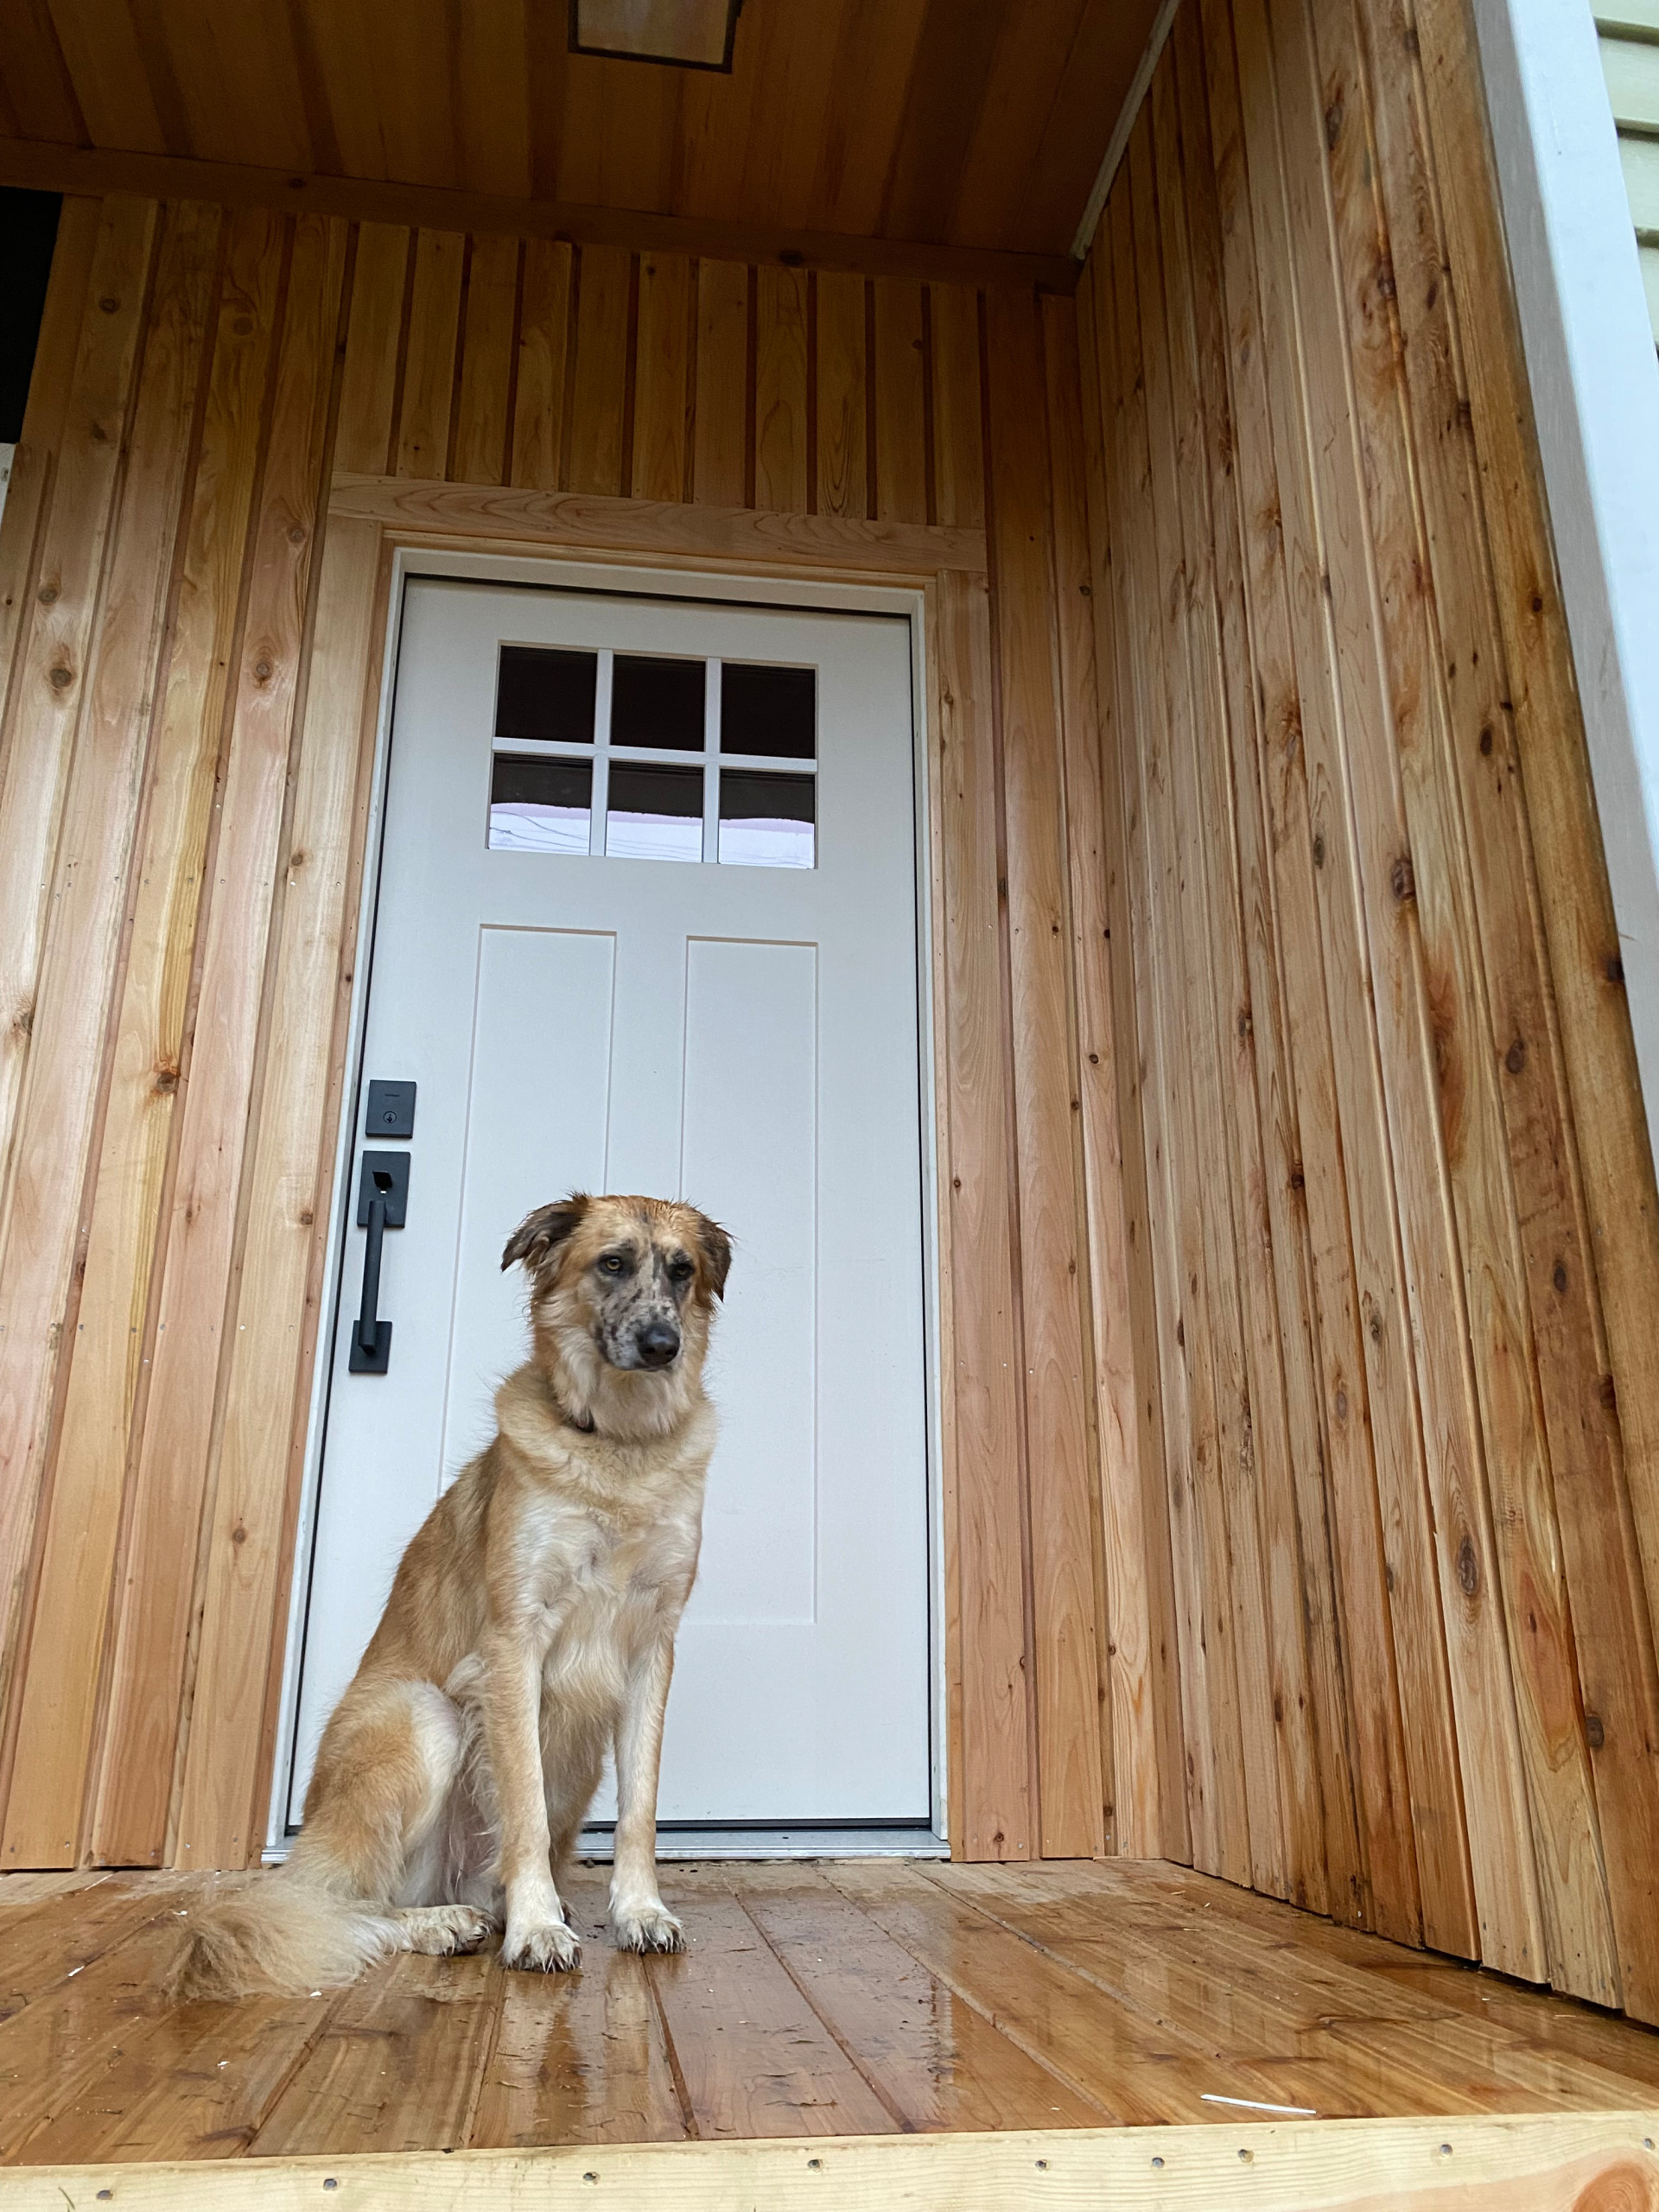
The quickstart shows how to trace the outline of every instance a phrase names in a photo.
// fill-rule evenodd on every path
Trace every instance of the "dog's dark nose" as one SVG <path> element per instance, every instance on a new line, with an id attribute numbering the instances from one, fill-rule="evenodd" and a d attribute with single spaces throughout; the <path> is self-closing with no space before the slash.
<path id="1" fill-rule="evenodd" d="M 660 1320 L 651 1322 L 640 1331 L 636 1340 L 639 1354 L 643 1363 L 649 1368 L 661 1368 L 671 1363 L 680 1349 L 681 1339 L 679 1331 L 670 1322 Z"/>

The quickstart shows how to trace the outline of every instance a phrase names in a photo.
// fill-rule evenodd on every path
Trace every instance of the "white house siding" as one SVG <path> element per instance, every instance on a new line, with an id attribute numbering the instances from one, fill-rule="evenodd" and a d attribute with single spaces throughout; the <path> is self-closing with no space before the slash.
<path id="1" fill-rule="evenodd" d="M 1637 235 L 1650 322 L 1659 341 L 1659 0 L 1605 0 L 1595 10 L 1602 63 L 1618 135 L 1620 157 Z"/>

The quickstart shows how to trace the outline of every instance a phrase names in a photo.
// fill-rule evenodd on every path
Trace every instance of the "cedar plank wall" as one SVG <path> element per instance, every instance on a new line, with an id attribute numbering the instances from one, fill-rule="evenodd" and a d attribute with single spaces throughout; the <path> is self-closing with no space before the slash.
<path id="1" fill-rule="evenodd" d="M 67 200 L 32 404 L 4 520 L 6 744 L 0 793 L 0 1596 L 3 1597 L 0 1864 L 241 1865 L 263 1844 L 364 824 L 361 675 L 384 612 L 328 581 L 361 522 L 319 523 L 333 472 L 980 529 L 991 518 L 994 604 L 969 575 L 939 590 L 944 772 L 935 796 L 956 1002 L 1001 1014 L 957 1027 L 950 1050 L 960 1476 L 950 1503 L 961 1575 L 953 1796 L 959 1847 L 976 1856 L 1086 1855 L 1115 1848 L 1113 1747 L 1127 1764 L 1135 1848 L 1183 1848 L 1179 1795 L 1158 1815 L 1159 1759 L 1179 1761 L 1171 1655 L 1147 1632 L 1143 1576 L 1120 1548 L 1158 1524 L 1162 1490 L 1103 1504 L 1094 1467 L 1097 1418 L 1134 1427 L 1133 1367 L 1114 1313 L 1125 1234 L 1109 1166 L 1118 1147 L 1109 1021 L 1086 1020 L 1087 1113 L 1073 1072 L 1071 868 L 1098 903 L 1097 852 L 1066 835 L 1065 778 L 1096 774 L 1076 372 L 1066 317 L 1046 326 L 1037 296 L 524 239 L 113 198 Z M 1075 582 L 1064 639 L 1055 625 L 1045 383 L 1058 409 L 1055 464 Z M 1117 1537 L 1121 1656 L 1109 1664 L 1103 1605 L 1107 1528 Z M 1089 1295 L 1090 1254 L 1106 1287 L 1098 1381 Z"/>
<path id="2" fill-rule="evenodd" d="M 1 1864 L 241 1864 L 262 1836 L 365 803 L 358 679 L 385 610 L 327 582 L 360 522 L 319 523 L 332 471 L 988 529 L 991 624 L 976 626 L 971 580 L 938 594 L 941 872 L 954 1417 L 952 1831 L 967 1856 L 1166 1855 L 1359 1923 L 1659 2018 L 1659 1714 L 1649 1622 L 1659 1576 L 1658 1215 L 1463 1 L 1185 0 L 1072 303 L 1060 297 L 119 199 L 67 202 L 41 354 L 3 530 L 0 787 Z"/>
<path id="3" fill-rule="evenodd" d="M 1192 1862 L 1351 1921 L 1659 2019 L 1659 1704 L 1654 1670 L 1656 1205 L 1618 959 L 1520 358 L 1465 0 L 1184 0 L 1101 219 L 1077 297 L 1108 833 L 1133 981 L 1117 978 L 1117 1028 L 1145 1083 L 1128 1203 L 1144 1173 L 1153 1259 L 1152 1309 L 1135 1315 L 1141 1373 L 1160 1372 Z"/>

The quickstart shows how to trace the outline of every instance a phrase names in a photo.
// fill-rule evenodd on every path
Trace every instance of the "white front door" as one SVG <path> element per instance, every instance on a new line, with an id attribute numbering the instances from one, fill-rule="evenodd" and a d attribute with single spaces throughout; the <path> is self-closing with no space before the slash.
<path id="1" fill-rule="evenodd" d="M 364 1051 L 303 1650 L 290 1818 L 296 1820 L 320 1732 L 376 1624 L 399 1554 L 448 1481 L 492 1433 L 492 1390 L 526 1348 L 523 1281 L 499 1269 L 507 1235 L 531 1208 L 577 1188 L 686 1197 L 728 1227 L 736 1252 L 709 1378 L 722 1424 L 708 1490 L 702 1570 L 682 1628 L 666 1733 L 660 1814 L 670 1823 L 927 1822 L 930 1810 L 923 1201 L 910 632 L 903 620 L 416 579 L 405 588 Z M 351 1371 L 366 1244 L 356 1201 L 364 1150 L 408 1155 L 407 1224 L 385 1233 L 378 1311 L 393 1325 L 385 1374 Z M 416 1084 L 412 1137 L 386 1141 L 364 1128 L 372 1080 Z"/>

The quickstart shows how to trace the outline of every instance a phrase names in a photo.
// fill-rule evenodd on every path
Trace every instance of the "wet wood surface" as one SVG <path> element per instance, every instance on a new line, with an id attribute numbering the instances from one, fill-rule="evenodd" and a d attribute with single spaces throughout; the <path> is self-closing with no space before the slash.
<path id="1" fill-rule="evenodd" d="M 604 1926 L 606 1869 L 583 1868 L 570 1887 L 585 1953 L 578 1974 L 545 1978 L 503 1973 L 492 1954 L 456 1961 L 401 1957 L 340 1993 L 169 2007 L 159 1985 L 207 1878 L 114 1874 L 83 1890 L 45 1890 L 30 1876 L 0 1878 L 0 2164 L 29 2166 L 637 2143 L 1098 2129 L 1102 2126 L 1637 2110 L 1659 2086 L 1659 2034 L 1586 2005 L 1381 1941 L 1174 1866 L 1128 1860 L 1001 1867 L 867 1860 L 665 1866 L 664 1889 L 689 1929 L 684 1956 L 640 1961 L 614 1952 Z"/>

